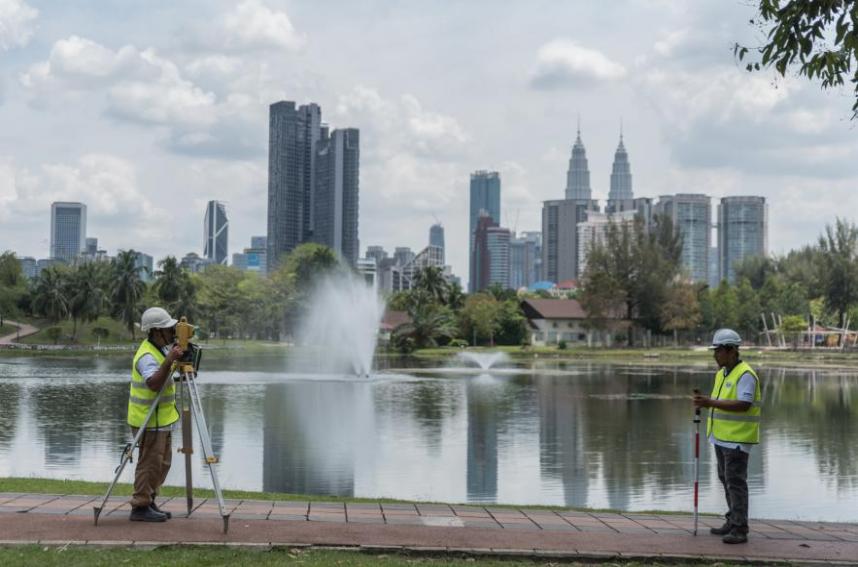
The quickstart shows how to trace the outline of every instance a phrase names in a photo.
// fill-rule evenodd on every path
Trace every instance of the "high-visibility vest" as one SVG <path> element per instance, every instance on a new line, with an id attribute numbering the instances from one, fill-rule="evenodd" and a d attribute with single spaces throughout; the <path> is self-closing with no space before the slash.
<path id="1" fill-rule="evenodd" d="M 754 377 L 756 383 L 754 400 L 750 408 L 745 412 L 727 411 L 715 408 L 710 408 L 710 414 L 707 426 L 707 437 L 712 436 L 717 440 L 747 444 L 759 444 L 759 429 L 762 402 L 760 381 L 754 370 L 746 363 L 740 361 L 726 376 L 723 367 L 716 373 L 714 386 L 710 398 L 720 400 L 738 400 L 738 384 L 741 377 L 748 372 Z"/>
<path id="2" fill-rule="evenodd" d="M 137 364 L 140 358 L 146 354 L 153 356 L 158 363 L 162 364 L 166 357 L 156 346 L 147 339 L 142 342 L 133 359 L 128 408 L 128 424 L 138 428 L 143 426 L 147 414 L 153 402 L 157 396 L 157 392 L 152 390 L 147 386 L 143 377 L 137 370 Z M 164 427 L 170 425 L 180 419 L 176 407 L 175 386 L 172 377 L 168 377 L 160 398 L 157 409 L 146 426 L 148 428 Z"/>

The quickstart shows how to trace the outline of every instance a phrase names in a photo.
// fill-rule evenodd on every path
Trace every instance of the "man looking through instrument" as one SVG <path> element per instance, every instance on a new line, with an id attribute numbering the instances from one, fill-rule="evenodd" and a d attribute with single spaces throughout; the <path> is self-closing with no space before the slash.
<path id="1" fill-rule="evenodd" d="M 177 320 L 172 318 L 167 311 L 159 307 L 153 307 L 146 310 L 141 317 L 141 331 L 148 333 L 133 358 L 132 375 L 128 407 L 128 421 L 134 435 L 145 425 L 146 430 L 140 440 L 138 460 L 135 472 L 134 491 L 131 501 L 132 510 L 130 516 L 131 521 L 162 522 L 172 517 L 170 513 L 161 511 L 154 501 L 166 477 L 172 460 L 171 435 L 173 426 L 179 419 L 175 396 L 175 385 L 172 377 L 173 363 L 181 358 L 184 352 L 180 346 L 174 343 Z M 161 395 L 157 408 L 147 424 L 144 423 L 147 414 L 159 391 Z"/>

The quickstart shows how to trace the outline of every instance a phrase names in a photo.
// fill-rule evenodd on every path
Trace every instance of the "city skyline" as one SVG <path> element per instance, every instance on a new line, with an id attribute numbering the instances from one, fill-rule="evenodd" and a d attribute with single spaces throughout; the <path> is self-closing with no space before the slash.
<path id="1" fill-rule="evenodd" d="M 370 245 L 424 247 L 425 230 L 437 217 L 445 226 L 447 264 L 467 280 L 468 217 L 460 212 L 470 173 L 479 167 L 498 171 L 504 181 L 500 225 L 519 232 L 541 228 L 541 201 L 561 198 L 578 116 L 587 151 L 592 197 L 606 203 L 620 120 L 633 168 L 635 195 L 702 193 L 713 198 L 758 194 L 769 202 L 769 252 L 778 254 L 811 242 L 843 211 L 858 211 L 858 152 L 842 91 L 820 92 L 817 86 L 795 78 L 773 82 L 768 74 L 748 74 L 737 66 L 728 47 L 751 36 L 751 7 L 711 1 L 660 5 L 630 0 L 617 7 L 548 5 L 537 11 L 520 4 L 469 3 L 454 13 L 393 4 L 381 12 L 339 1 L 324 5 L 259 0 L 166 8 L 167 4 L 99 8 L 13 0 L 25 15 L 0 45 L 0 118 L 15 135 L 0 138 L 0 244 L 25 256 L 49 256 L 48 207 L 54 201 L 87 202 L 88 229 L 112 256 L 120 248 L 140 249 L 157 258 L 201 250 L 198 213 L 210 199 L 229 202 L 231 250 L 241 250 L 265 221 L 267 105 L 283 98 L 328 109 L 332 121 L 361 129 L 361 250 Z M 490 8 L 498 29 L 522 29 L 520 42 L 505 41 L 505 35 L 476 25 Z M 344 51 L 326 40 L 332 31 L 354 48 Z M 441 47 L 434 41 L 441 33 L 452 40 Z M 266 21 L 270 26 L 251 27 L 249 21 Z"/>

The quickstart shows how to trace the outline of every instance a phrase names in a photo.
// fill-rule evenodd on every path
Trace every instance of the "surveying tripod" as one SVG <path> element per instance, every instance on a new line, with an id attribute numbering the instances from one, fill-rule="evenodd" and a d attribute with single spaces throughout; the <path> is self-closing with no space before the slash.
<path id="1" fill-rule="evenodd" d="M 196 382 L 200 353 L 190 342 L 195 328 L 187 322 L 187 318 L 183 316 L 176 326 L 176 340 L 188 355 L 175 363 L 172 370 L 176 387 L 176 397 L 181 418 L 182 436 L 182 446 L 177 450 L 185 455 L 185 469 L 187 514 L 188 518 L 193 510 L 192 458 L 193 450 L 192 423 L 196 424 L 204 457 L 210 473 L 213 487 L 218 503 L 219 512 L 223 520 L 223 532 L 228 532 L 230 514 L 225 512 L 225 504 L 214 464 L 219 460 L 214 454 Z M 131 459 L 134 448 L 138 447 L 148 424 L 157 409 L 162 394 L 169 380 L 164 383 L 153 401 L 144 420 L 143 426 L 139 428 L 132 442 L 125 448 L 114 478 L 108 488 L 99 506 L 93 507 L 95 525 L 126 465 Z"/>

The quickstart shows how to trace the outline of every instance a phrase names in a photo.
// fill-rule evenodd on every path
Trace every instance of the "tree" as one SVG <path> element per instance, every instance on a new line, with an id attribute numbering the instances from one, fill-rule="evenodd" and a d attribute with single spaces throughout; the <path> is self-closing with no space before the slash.
<path id="1" fill-rule="evenodd" d="M 738 303 L 734 289 L 724 280 L 723 280 L 712 294 L 712 327 L 717 328 L 736 328 L 739 322 L 738 313 Z"/>
<path id="2" fill-rule="evenodd" d="M 501 303 L 498 318 L 498 329 L 495 337 L 497 344 L 508 345 L 521 345 L 525 340 L 527 333 L 526 320 L 517 299 L 509 299 Z"/>
<path id="3" fill-rule="evenodd" d="M 665 330 L 673 332 L 675 347 L 678 343 L 678 332 L 694 329 L 701 322 L 701 313 L 700 306 L 697 296 L 697 287 L 693 284 L 682 282 L 677 282 L 671 287 L 669 295 L 671 299 L 663 304 L 660 316 Z"/>
<path id="4" fill-rule="evenodd" d="M 183 277 L 183 271 L 175 257 L 169 255 L 158 262 L 159 269 L 155 271 L 155 276 L 154 289 L 159 299 L 167 306 L 178 301 L 184 284 Z"/>
<path id="5" fill-rule="evenodd" d="M 33 307 L 36 313 L 46 317 L 50 322 L 54 323 L 67 317 L 69 308 L 67 293 L 68 289 L 67 282 L 67 273 L 64 268 L 57 266 L 51 266 L 41 271 L 35 285 L 34 292 Z"/>
<path id="6" fill-rule="evenodd" d="M 240 293 L 239 284 L 243 278 L 242 272 L 236 268 L 222 265 L 210 265 L 200 275 L 200 286 L 197 298 L 201 322 L 206 329 L 217 336 L 223 338 L 228 335 L 235 335 L 241 326 L 240 321 L 249 308 L 246 298 Z"/>
<path id="7" fill-rule="evenodd" d="M 789 315 L 784 317 L 779 330 L 784 333 L 784 335 L 792 338 L 793 346 L 794 349 L 798 347 L 799 340 L 802 332 L 808 328 L 808 324 L 802 316 L 796 315 Z"/>
<path id="8" fill-rule="evenodd" d="M 460 283 L 457 281 L 452 282 L 454 283 L 448 285 L 448 290 L 447 297 L 445 301 L 445 304 L 454 310 L 459 310 L 464 306 L 465 296 Z"/>
<path id="9" fill-rule="evenodd" d="M 120 250 L 112 262 L 113 278 L 110 289 L 110 296 L 114 313 L 126 326 L 132 340 L 135 340 L 134 326 L 140 316 L 140 303 L 145 291 L 145 285 L 140 276 L 141 267 L 136 265 L 136 252 L 132 250 Z"/>
<path id="10" fill-rule="evenodd" d="M 858 302 L 858 227 L 838 217 L 834 227 L 827 225 L 824 235 L 820 236 L 819 241 L 822 281 L 826 304 L 837 313 L 839 323 L 842 327 L 845 323 L 845 317 L 850 307 Z"/>
<path id="11" fill-rule="evenodd" d="M 443 273 L 443 268 L 435 266 L 427 266 L 417 271 L 414 280 L 414 288 L 422 290 L 432 297 L 433 301 L 440 304 L 445 304 L 447 300 L 449 287 Z"/>
<path id="12" fill-rule="evenodd" d="M 747 340 L 751 337 L 756 337 L 760 329 L 760 316 L 762 309 L 757 294 L 748 279 L 742 279 L 735 290 L 737 315 L 737 326 L 742 336 Z"/>
<path id="13" fill-rule="evenodd" d="M 756 53 L 758 60 L 747 62 L 746 68 L 749 72 L 773 67 L 781 76 L 785 76 L 788 69 L 797 64 L 799 75 L 811 80 L 819 80 L 823 89 L 844 85 L 846 79 L 854 86 L 853 119 L 858 118 L 858 10 L 855 0 L 759 0 L 757 16 L 750 22 L 762 30 L 766 37 L 765 43 L 757 47 L 750 47 L 734 44 L 734 54 L 741 62 L 751 53 Z"/>
<path id="14" fill-rule="evenodd" d="M 26 281 L 24 277 L 18 260 L 14 252 L 6 251 L 0 255 L 0 326 L 2 326 L 4 318 L 10 315 L 15 315 L 18 311 L 18 304 L 27 291 Z"/>
<path id="15" fill-rule="evenodd" d="M 305 293 L 316 283 L 319 278 L 332 274 L 340 267 L 336 255 L 333 250 L 324 245 L 313 243 L 306 243 L 298 246 L 287 256 L 284 266 L 286 273 L 290 274 L 299 293 Z"/>
<path id="16" fill-rule="evenodd" d="M 460 313 L 460 328 L 463 336 L 471 339 L 475 346 L 477 338 L 488 339 L 491 345 L 494 345 L 494 336 L 500 327 L 501 304 L 492 295 L 485 293 L 476 293 L 468 296 Z"/>
<path id="17" fill-rule="evenodd" d="M 452 313 L 448 307 L 430 302 L 413 302 L 408 311 L 410 321 L 399 326 L 395 331 L 393 340 L 394 344 L 412 344 L 417 348 L 436 347 L 440 338 L 453 338 L 456 329 Z"/>
<path id="18" fill-rule="evenodd" d="M 77 341 L 78 321 L 88 322 L 95 320 L 100 315 L 105 299 L 105 294 L 99 286 L 96 264 L 92 263 L 87 263 L 79 266 L 73 270 L 67 283 L 68 312 L 73 322 L 72 341 Z"/>

